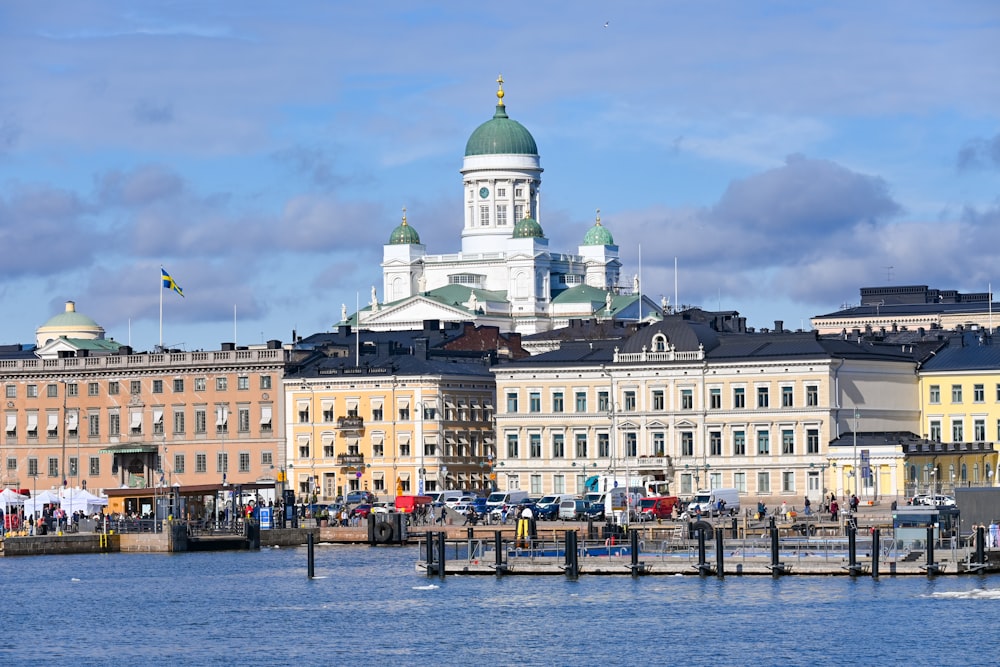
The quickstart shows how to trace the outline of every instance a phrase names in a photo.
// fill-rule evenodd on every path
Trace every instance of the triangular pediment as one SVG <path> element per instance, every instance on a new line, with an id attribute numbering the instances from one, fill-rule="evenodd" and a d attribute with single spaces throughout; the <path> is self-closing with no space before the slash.
<path id="1" fill-rule="evenodd" d="M 474 315 L 464 308 L 459 306 L 452 306 L 421 296 L 415 296 L 387 307 L 380 307 L 379 311 L 374 313 L 368 312 L 362 320 L 362 325 L 391 322 L 396 321 L 407 322 L 437 319 L 442 320 L 469 320 L 474 319 Z"/>
<path id="2" fill-rule="evenodd" d="M 675 425 L 676 428 L 695 428 L 696 424 L 690 420 L 686 419 L 683 419 L 678 421 Z"/>

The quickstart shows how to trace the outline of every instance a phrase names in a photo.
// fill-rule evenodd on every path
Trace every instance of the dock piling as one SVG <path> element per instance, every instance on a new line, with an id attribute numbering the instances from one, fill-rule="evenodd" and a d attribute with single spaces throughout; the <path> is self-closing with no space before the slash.
<path id="1" fill-rule="evenodd" d="M 881 552 L 880 545 L 880 528 L 874 528 L 872 532 L 872 542 L 871 565 L 871 575 L 873 579 L 879 579 L 879 557 Z"/>
<path id="2" fill-rule="evenodd" d="M 307 532 L 307 577 L 310 579 L 314 578 L 314 537 L 312 531 Z"/>
<path id="3" fill-rule="evenodd" d="M 724 578 L 724 529 L 720 527 L 715 530 L 716 548 L 716 576 L 721 579 Z M 735 518 L 733 521 L 735 527 Z"/>

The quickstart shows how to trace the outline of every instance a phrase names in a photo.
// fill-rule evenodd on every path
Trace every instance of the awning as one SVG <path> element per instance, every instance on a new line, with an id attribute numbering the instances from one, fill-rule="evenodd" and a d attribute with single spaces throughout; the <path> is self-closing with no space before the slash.
<path id="1" fill-rule="evenodd" d="M 125 443 L 123 444 L 113 445 L 103 449 L 99 450 L 99 453 L 121 454 L 142 453 L 154 453 L 158 451 L 158 445 L 135 443 Z"/>
<path id="2" fill-rule="evenodd" d="M 372 474 L 372 479 L 375 480 L 383 480 L 385 475 L 386 474 L 382 471 L 373 471 Z"/>
<path id="3" fill-rule="evenodd" d="M 17 418 L 17 414 L 8 414 L 6 421 L 6 433 L 9 434 L 16 432 Z"/>
<path id="4" fill-rule="evenodd" d="M 370 403 L 372 410 L 381 410 L 383 407 L 383 399 L 379 398 L 371 399 Z"/>
<path id="5" fill-rule="evenodd" d="M 599 483 L 599 476 L 595 475 L 587 478 L 584 483 L 585 487 L 590 491 L 596 491 Z"/>
<path id="6" fill-rule="evenodd" d="M 334 407 L 335 401 L 332 399 L 321 399 L 321 407 L 324 412 L 331 411 L 335 408 Z"/>
<path id="7" fill-rule="evenodd" d="M 57 431 L 58 427 L 59 418 L 57 414 L 47 414 L 47 429 L 50 431 Z"/>
<path id="8" fill-rule="evenodd" d="M 162 424 L 163 420 L 163 409 L 153 409 L 153 424 Z"/>
<path id="9" fill-rule="evenodd" d="M 272 406 L 266 405 L 261 407 L 261 416 L 260 425 L 271 425 L 272 421 Z"/>
<path id="10" fill-rule="evenodd" d="M 228 409 L 224 406 L 219 406 L 217 409 L 217 417 L 216 426 L 225 426 L 228 421 Z"/>
<path id="11" fill-rule="evenodd" d="M 384 439 L 384 435 L 381 433 L 373 433 L 371 439 L 373 445 L 383 444 Z"/>
<path id="12" fill-rule="evenodd" d="M 297 403 L 297 408 L 300 412 L 304 411 L 308 411 L 310 406 L 310 400 L 298 400 Z"/>
<path id="13" fill-rule="evenodd" d="M 29 432 L 37 430 L 38 424 L 38 415 L 35 413 L 29 413 L 27 419 L 27 429 Z"/>
<path id="14" fill-rule="evenodd" d="M 402 480 L 407 481 L 410 479 L 410 473 L 408 472 L 399 472 L 398 475 L 398 479 Z"/>
<path id="15" fill-rule="evenodd" d="M 355 399 L 346 399 L 346 407 L 349 414 L 353 413 L 357 413 L 359 406 L 359 400 Z"/>
<path id="16" fill-rule="evenodd" d="M 142 413 L 138 411 L 130 413 L 130 428 L 135 429 L 141 428 L 142 422 Z"/>
<path id="17" fill-rule="evenodd" d="M 68 416 L 68 430 L 76 430 L 78 426 L 78 413 L 74 412 L 70 412 Z"/>

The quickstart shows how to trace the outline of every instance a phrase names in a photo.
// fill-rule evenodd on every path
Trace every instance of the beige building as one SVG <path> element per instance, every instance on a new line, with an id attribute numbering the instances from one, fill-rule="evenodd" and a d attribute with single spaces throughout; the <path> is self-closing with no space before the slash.
<path id="1" fill-rule="evenodd" d="M 498 401 L 499 485 L 527 489 L 534 494 L 554 492 L 580 493 L 604 476 L 685 496 L 700 488 L 736 487 L 747 499 L 800 504 L 807 494 L 814 502 L 832 492 L 839 496 L 852 490 L 855 462 L 852 433 L 858 428 L 881 433 L 913 433 L 919 426 L 915 361 L 908 351 L 821 338 L 812 333 L 718 333 L 694 311 L 668 317 L 620 341 L 566 342 L 560 349 L 496 369 Z M 902 494 L 902 451 L 894 447 L 868 453 L 868 464 L 878 479 L 885 479 L 880 496 Z"/>
<path id="2" fill-rule="evenodd" d="M 103 338 L 103 329 L 71 307 L 39 328 L 41 347 L 33 350 L 8 347 L 0 354 L 0 385 L 4 386 L 3 431 L 0 435 L 0 486 L 38 491 L 66 485 L 97 491 L 125 486 L 134 488 L 221 483 L 235 484 L 276 479 L 281 461 L 283 405 L 279 395 L 287 352 L 275 341 L 262 347 L 238 348 L 230 344 L 217 351 L 140 353 Z"/>

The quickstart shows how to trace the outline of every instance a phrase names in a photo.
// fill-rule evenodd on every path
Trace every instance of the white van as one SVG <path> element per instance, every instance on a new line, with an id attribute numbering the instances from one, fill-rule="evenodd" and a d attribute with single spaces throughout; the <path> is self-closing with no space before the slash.
<path id="1" fill-rule="evenodd" d="M 719 502 L 723 502 L 721 514 L 735 516 L 740 510 L 739 492 L 734 488 L 721 488 L 710 490 L 699 490 L 687 508 L 688 515 L 694 515 L 700 510 L 701 515 L 712 516 L 720 514 L 719 509 Z"/>
<path id="2" fill-rule="evenodd" d="M 560 503 L 565 500 L 571 500 L 578 497 L 573 494 L 560 493 L 562 494 L 548 494 L 539 499 L 535 506 L 534 512 L 537 519 L 544 519 L 553 520 L 558 518 Z"/>
<path id="3" fill-rule="evenodd" d="M 490 494 L 487 499 L 486 504 L 488 510 L 499 509 L 505 505 L 516 505 L 527 499 L 529 495 L 528 491 L 518 490 L 511 490 L 509 491 L 498 491 Z"/>

